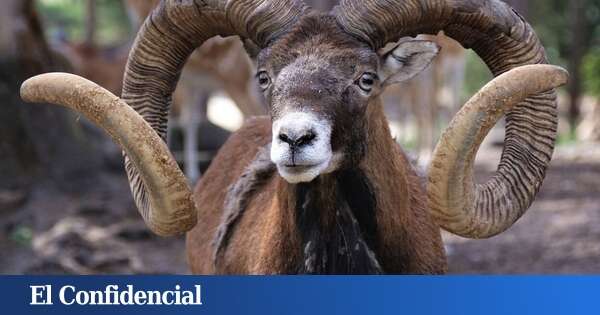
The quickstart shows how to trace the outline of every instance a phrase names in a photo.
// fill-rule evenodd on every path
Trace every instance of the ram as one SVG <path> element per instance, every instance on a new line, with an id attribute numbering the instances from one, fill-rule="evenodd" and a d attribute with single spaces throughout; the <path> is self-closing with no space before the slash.
<path id="1" fill-rule="evenodd" d="M 124 148 L 126 169 L 137 208 L 151 230 L 163 236 L 187 232 L 187 253 L 191 270 L 196 273 L 236 273 L 269 274 L 305 273 L 352 274 L 390 273 L 435 274 L 448 270 L 439 228 L 470 238 L 490 237 L 506 230 L 527 210 L 537 194 L 552 156 L 557 127 L 556 96 L 553 89 L 567 81 L 566 71 L 546 64 L 545 51 L 530 26 L 506 4 L 498 0 L 344 0 L 329 14 L 317 14 L 300 1 L 277 0 L 185 1 L 163 0 L 141 30 L 129 58 L 124 81 L 123 101 L 82 78 L 64 74 L 46 74 L 26 81 L 20 93 L 28 101 L 58 103 L 78 110 L 107 131 Z M 259 47 L 257 80 L 270 106 L 270 117 L 253 118 L 225 144 L 193 194 L 164 143 L 170 100 L 186 58 L 207 39 L 217 35 L 237 35 Z M 431 42 L 406 39 L 421 33 L 434 34 L 441 30 L 464 46 L 475 50 L 497 77 L 473 97 L 454 118 L 438 144 L 425 180 L 420 178 L 390 134 L 379 96 L 387 86 L 409 79 L 428 65 L 439 49 Z M 473 159 L 485 135 L 505 113 L 507 122 L 504 151 L 496 174 L 482 186 L 473 181 Z"/>

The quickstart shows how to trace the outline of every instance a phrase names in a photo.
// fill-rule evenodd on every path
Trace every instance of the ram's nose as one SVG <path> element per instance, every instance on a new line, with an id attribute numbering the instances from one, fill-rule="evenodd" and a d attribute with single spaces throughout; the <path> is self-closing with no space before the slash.
<path id="1" fill-rule="evenodd" d="M 302 112 L 286 113 L 284 116 L 274 121 L 273 126 L 271 153 L 271 161 L 276 164 L 279 173 L 284 179 L 290 183 L 310 182 L 322 173 L 328 169 L 332 156 L 331 139 L 331 124 L 328 120 L 317 117 L 314 113 Z"/>
<path id="2" fill-rule="evenodd" d="M 316 138 L 316 134 L 312 129 L 304 130 L 290 130 L 286 128 L 282 128 L 278 136 L 278 139 L 283 142 L 286 143 L 293 149 L 301 148 L 312 144 Z"/>
<path id="3" fill-rule="evenodd" d="M 297 112 L 291 113 L 285 115 L 274 123 L 273 134 L 273 141 L 286 148 L 294 150 L 308 148 L 317 145 L 327 137 L 328 137 L 331 128 L 328 122 L 318 118 L 312 113 Z"/>

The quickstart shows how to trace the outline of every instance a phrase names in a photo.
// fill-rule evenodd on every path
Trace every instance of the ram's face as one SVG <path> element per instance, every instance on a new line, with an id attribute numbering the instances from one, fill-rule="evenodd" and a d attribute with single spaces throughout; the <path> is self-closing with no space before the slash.
<path id="1" fill-rule="evenodd" d="M 259 54 L 257 80 L 268 101 L 273 124 L 273 133 L 271 159 L 276 165 L 281 176 L 290 183 L 309 182 L 321 174 L 357 164 L 364 154 L 367 125 L 367 108 L 389 82 L 385 79 L 393 78 L 394 69 L 402 60 L 388 61 L 364 44 L 342 31 L 331 17 L 313 16 L 302 20 L 296 28 Z"/>

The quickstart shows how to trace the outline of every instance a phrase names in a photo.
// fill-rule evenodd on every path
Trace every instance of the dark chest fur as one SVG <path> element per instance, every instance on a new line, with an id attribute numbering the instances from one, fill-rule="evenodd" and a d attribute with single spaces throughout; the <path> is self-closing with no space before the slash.
<path id="1" fill-rule="evenodd" d="M 382 271 L 374 250 L 377 243 L 376 202 L 371 185 L 362 172 L 356 170 L 339 172 L 326 179 L 318 179 L 311 183 L 296 185 L 296 225 L 301 237 L 301 255 L 303 259 L 298 266 L 296 272 L 310 274 L 380 274 Z"/>

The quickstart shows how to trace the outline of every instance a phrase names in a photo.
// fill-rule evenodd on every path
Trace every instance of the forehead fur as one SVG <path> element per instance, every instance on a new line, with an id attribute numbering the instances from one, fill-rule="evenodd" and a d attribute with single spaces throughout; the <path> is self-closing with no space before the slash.
<path id="1" fill-rule="evenodd" d="M 376 54 L 371 50 L 367 44 L 362 42 L 343 31 L 337 23 L 334 17 L 323 14 L 312 13 L 302 18 L 294 28 L 287 34 L 274 43 L 272 47 L 262 52 L 258 60 L 260 65 L 267 67 L 275 73 L 279 73 L 284 67 L 290 64 L 300 57 L 311 55 L 324 59 L 336 60 L 335 64 L 342 65 L 355 66 L 358 64 L 370 64 L 375 67 L 377 62 Z"/>

